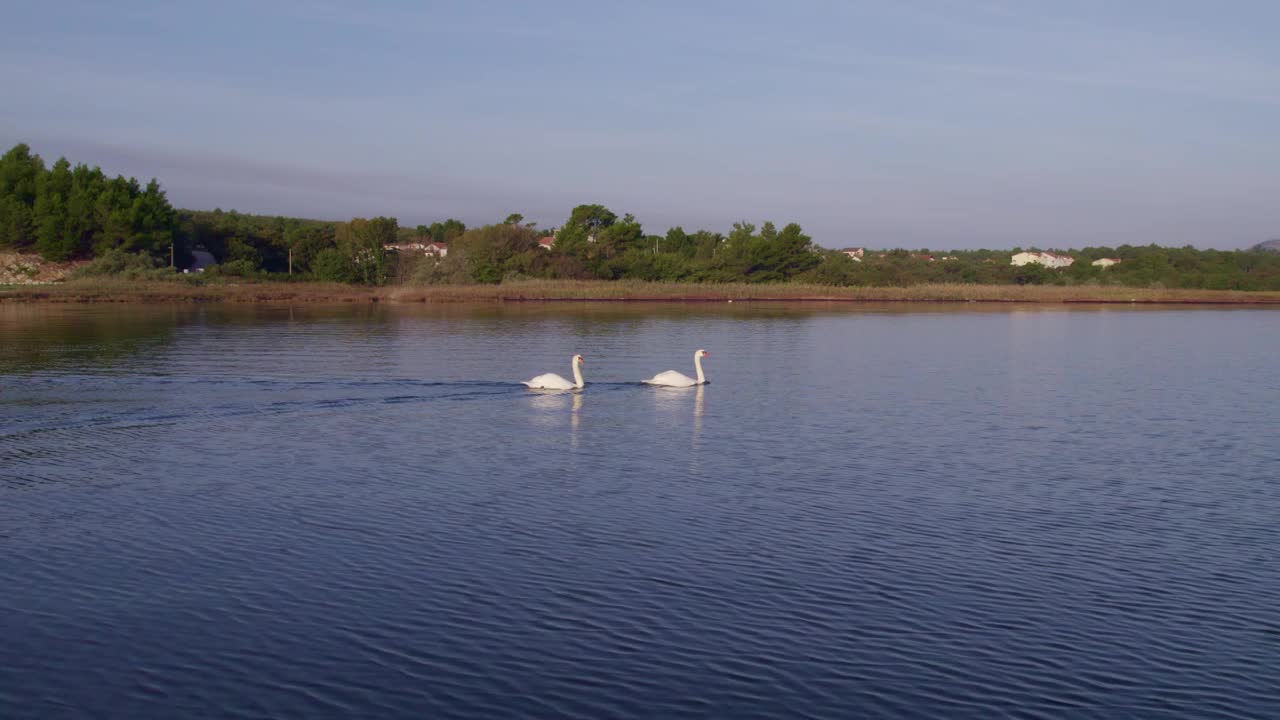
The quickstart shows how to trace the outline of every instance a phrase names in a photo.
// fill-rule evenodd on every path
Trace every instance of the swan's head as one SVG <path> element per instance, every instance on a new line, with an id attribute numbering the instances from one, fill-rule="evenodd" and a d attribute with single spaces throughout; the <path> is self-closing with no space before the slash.
<path id="1" fill-rule="evenodd" d="M 704 358 L 709 357 L 709 352 L 702 349 L 696 350 L 695 356 L 699 358 Z"/>
<path id="2" fill-rule="evenodd" d="M 585 361 L 583 357 L 579 354 L 573 357 L 573 362 L 578 365 L 585 365 Z"/>

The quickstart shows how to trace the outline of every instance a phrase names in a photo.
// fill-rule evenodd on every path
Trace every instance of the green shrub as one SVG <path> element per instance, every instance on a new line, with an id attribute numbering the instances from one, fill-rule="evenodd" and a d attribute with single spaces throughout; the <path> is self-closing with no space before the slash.
<path id="1" fill-rule="evenodd" d="M 335 248 L 327 248 L 318 252 L 311 264 L 313 273 L 318 280 L 342 283 L 350 283 L 356 281 L 356 271 L 349 256 Z"/>
<path id="2" fill-rule="evenodd" d="M 76 269 L 72 277 L 93 277 L 115 275 L 128 275 L 136 277 L 140 273 L 150 273 L 159 270 L 167 277 L 174 275 L 171 269 L 165 268 L 157 268 L 158 262 L 145 252 L 128 253 L 118 249 L 112 249 L 105 252 L 90 262 Z"/>
<path id="3" fill-rule="evenodd" d="M 432 260 L 418 265 L 410 277 L 409 282 L 414 285 L 465 284 L 471 284 L 471 278 L 467 263 L 464 257 L 457 253 L 451 253 L 446 258 L 438 260 Z"/>
<path id="4" fill-rule="evenodd" d="M 242 258 L 223 263 L 207 268 L 203 274 L 207 277 L 230 277 L 251 278 L 260 276 L 262 273 L 258 270 L 257 263 L 250 259 Z"/>

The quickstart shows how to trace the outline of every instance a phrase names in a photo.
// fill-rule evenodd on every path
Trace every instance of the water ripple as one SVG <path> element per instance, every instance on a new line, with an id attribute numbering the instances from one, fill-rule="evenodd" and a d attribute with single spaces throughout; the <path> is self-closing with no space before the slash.
<path id="1" fill-rule="evenodd" d="M 22 328 L 22 371 L 0 375 L 0 707 L 5 718 L 152 717 L 935 717 L 1280 718 L 1280 574 L 1276 570 L 1280 501 L 1273 415 L 1279 314 L 1185 313 L 1004 314 L 616 315 L 457 316 L 435 309 L 366 315 L 356 308 L 307 317 L 204 309 L 125 323 L 119 347 L 101 327 L 93 344 L 55 333 L 56 323 Z M 687 356 L 684 347 L 714 347 L 713 386 L 667 393 L 634 382 Z M 564 366 L 569 349 L 591 357 L 589 386 L 580 393 L 532 394 L 515 380 Z M 1233 348 L 1230 367 L 1212 348 Z"/>

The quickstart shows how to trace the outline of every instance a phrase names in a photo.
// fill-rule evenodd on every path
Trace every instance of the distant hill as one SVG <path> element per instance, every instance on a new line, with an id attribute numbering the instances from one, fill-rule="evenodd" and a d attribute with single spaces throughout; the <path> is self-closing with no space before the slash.
<path id="1" fill-rule="evenodd" d="M 1254 246 L 1251 250 L 1257 251 L 1268 250 L 1266 251 L 1280 252 L 1280 239 L 1274 239 L 1272 240 L 1260 243 Z"/>

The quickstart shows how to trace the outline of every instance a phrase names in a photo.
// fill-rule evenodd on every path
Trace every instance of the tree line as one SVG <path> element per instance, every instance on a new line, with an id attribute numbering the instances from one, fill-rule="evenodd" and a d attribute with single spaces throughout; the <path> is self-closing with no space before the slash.
<path id="1" fill-rule="evenodd" d="M 0 246 L 37 252 L 49 260 L 99 259 L 106 272 L 142 264 L 190 267 L 196 250 L 208 251 L 219 263 L 209 274 L 370 284 L 405 283 L 489 283 L 536 278 L 713 282 L 803 282 L 828 285 L 893 286 L 933 283 L 1100 285 L 1280 291 L 1280 252 L 1224 251 L 1156 246 L 1087 247 L 1070 253 L 1076 262 L 1066 269 L 1010 265 L 1011 251 L 867 250 L 858 262 L 843 253 L 816 245 L 798 224 L 736 222 L 727 233 L 674 227 L 661 234 L 649 234 L 632 214 L 619 215 L 599 204 L 579 204 L 559 228 L 540 229 L 515 212 L 498 223 L 472 228 L 453 218 L 406 228 L 390 217 L 358 218 L 340 222 L 172 208 L 156 179 L 143 186 L 133 178 L 108 178 L 100 169 L 71 165 L 64 157 L 49 167 L 23 143 L 0 158 Z M 445 242 L 448 255 L 440 259 L 416 250 L 394 251 L 393 246 Z M 1119 264 L 1104 268 L 1090 264 L 1101 257 L 1121 259 Z M 547 236 L 555 239 L 549 250 L 538 243 Z"/>
<path id="2" fill-rule="evenodd" d="M 0 246 L 20 249 L 33 249 L 48 259 L 58 261 L 92 256 L 114 250 L 158 255 L 169 252 L 177 229 L 177 216 L 156 179 L 143 186 L 136 179 L 119 176 L 110 179 L 98 168 L 79 164 L 74 167 L 63 157 L 49 167 L 24 144 L 19 144 L 0 157 Z"/>

